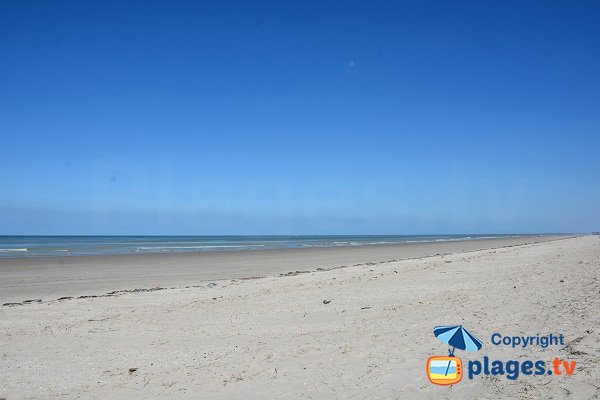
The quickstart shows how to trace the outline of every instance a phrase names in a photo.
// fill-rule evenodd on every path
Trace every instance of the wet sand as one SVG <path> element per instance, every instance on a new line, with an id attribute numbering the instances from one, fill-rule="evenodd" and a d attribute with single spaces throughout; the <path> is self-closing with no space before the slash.
<path id="1" fill-rule="evenodd" d="M 532 237 L 488 239 L 443 242 L 375 245 L 346 247 L 220 252 L 208 252 L 156 254 L 22 258 L 0 258 L 0 303 L 21 301 L 35 299 L 49 300 L 67 296 L 98 295 L 113 291 L 143 288 L 192 286 L 208 280 L 238 279 L 273 276 L 295 271 L 313 271 L 317 269 L 329 269 L 366 263 L 373 263 L 501 247 L 559 239 L 563 237 Z"/>

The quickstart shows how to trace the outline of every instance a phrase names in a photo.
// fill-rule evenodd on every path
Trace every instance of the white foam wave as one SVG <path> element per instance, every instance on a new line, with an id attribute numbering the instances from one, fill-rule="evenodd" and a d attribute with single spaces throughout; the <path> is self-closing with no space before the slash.
<path id="1" fill-rule="evenodd" d="M 238 248 L 259 247 L 263 247 L 266 245 L 253 245 L 250 244 L 246 245 L 212 245 L 190 246 L 158 246 L 150 247 L 152 246 L 144 247 L 137 247 L 137 250 L 157 250 L 180 249 L 195 249 L 218 248 Z"/>
<path id="2" fill-rule="evenodd" d="M 26 252 L 30 251 L 26 248 L 14 248 L 10 249 L 0 249 L 0 252 Z"/>

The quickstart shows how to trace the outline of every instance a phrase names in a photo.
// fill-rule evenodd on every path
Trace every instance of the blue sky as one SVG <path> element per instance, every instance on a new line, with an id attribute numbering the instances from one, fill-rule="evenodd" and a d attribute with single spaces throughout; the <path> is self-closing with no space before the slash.
<path id="1" fill-rule="evenodd" d="M 600 52 L 600 2 L 565 2 L 419 1 L 369 2 L 166 2 L 150 1 L 55 2 L 11 0 L 0 3 L 0 234 L 321 234 L 570 232 L 600 230 Z"/>

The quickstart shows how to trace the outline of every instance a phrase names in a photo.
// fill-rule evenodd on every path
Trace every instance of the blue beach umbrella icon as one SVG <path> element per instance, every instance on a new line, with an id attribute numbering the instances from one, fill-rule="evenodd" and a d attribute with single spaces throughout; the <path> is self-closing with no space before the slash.
<path id="1" fill-rule="evenodd" d="M 482 342 L 460 325 L 458 326 L 436 326 L 433 330 L 434 335 L 441 341 L 453 347 L 449 351 L 449 355 L 454 357 L 454 350 L 457 349 L 469 351 L 477 351 L 482 348 Z M 446 375 L 447 375 L 450 364 L 450 361 L 446 370 Z"/>
<path id="2" fill-rule="evenodd" d="M 449 355 L 453 355 L 455 349 L 457 348 L 461 350 L 472 351 L 477 351 L 482 348 L 482 342 L 465 329 L 462 325 L 457 326 L 438 326 L 433 329 L 434 335 L 441 341 L 453 347 Z"/>

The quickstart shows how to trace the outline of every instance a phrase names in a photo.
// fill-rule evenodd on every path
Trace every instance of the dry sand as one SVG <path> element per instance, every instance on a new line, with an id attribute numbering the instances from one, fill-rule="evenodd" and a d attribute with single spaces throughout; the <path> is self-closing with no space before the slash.
<path id="1" fill-rule="evenodd" d="M 198 287 L 118 294 L 108 297 L 77 299 L 0 307 L 0 398 L 13 399 L 42 398 L 154 399 L 159 398 L 245 399 L 310 398 L 317 399 L 512 398 L 597 399 L 600 388 L 600 295 L 600 240 L 596 235 L 495 249 L 467 251 L 458 247 L 453 255 L 433 256 L 286 276 L 247 280 L 222 280 L 209 287 L 207 281 Z M 449 387 L 433 386 L 427 379 L 424 366 L 429 355 L 445 355 L 447 348 L 432 335 L 434 325 L 462 324 L 485 343 L 478 353 L 456 352 L 465 361 L 488 357 L 501 360 L 552 360 L 555 356 L 578 361 L 573 376 L 523 376 L 512 382 L 503 377 L 480 376 Z M 490 337 L 495 331 L 507 335 L 564 334 L 566 346 L 519 349 L 491 346 Z M 14 274 L 9 278 L 19 284 Z"/>

